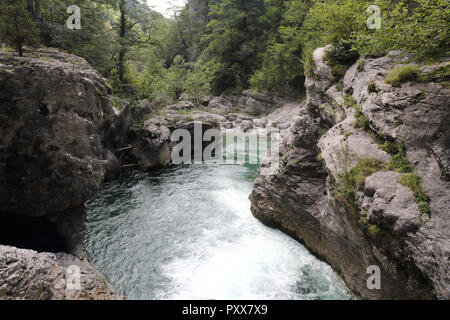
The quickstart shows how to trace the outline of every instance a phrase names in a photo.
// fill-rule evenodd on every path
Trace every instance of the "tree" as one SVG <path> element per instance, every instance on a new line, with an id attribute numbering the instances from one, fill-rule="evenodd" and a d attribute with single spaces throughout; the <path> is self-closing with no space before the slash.
<path id="1" fill-rule="evenodd" d="M 187 77 L 185 87 L 186 85 L 186 92 L 196 105 L 198 107 L 200 107 L 201 100 L 203 96 L 210 94 L 211 90 L 211 82 L 210 77 L 207 70 L 203 69 L 203 70 L 198 67 L 193 70 L 189 72 Z"/>
<path id="2" fill-rule="evenodd" d="M 300 0 L 293 0 L 286 3 L 284 12 L 275 1 L 273 8 L 268 8 L 267 16 L 282 15 L 279 26 L 275 31 L 265 51 L 262 55 L 262 63 L 260 69 L 257 70 L 250 80 L 251 87 L 259 91 L 285 91 L 287 94 L 291 89 L 295 89 L 303 87 L 304 78 L 303 77 L 304 73 L 303 64 L 301 58 L 303 50 L 302 45 L 303 23 L 310 6 L 306 1 Z"/>
<path id="3" fill-rule="evenodd" d="M 152 22 L 152 12 L 147 5 L 139 3 L 137 0 L 118 0 L 119 18 L 118 31 L 120 46 L 118 57 L 118 76 L 120 83 L 124 82 L 125 74 L 125 66 L 126 56 L 131 47 L 139 45 L 147 45 L 151 43 L 151 31 L 153 23 Z"/>
<path id="4" fill-rule="evenodd" d="M 24 1 L 10 0 L 3 0 L 0 6 L 0 39 L 7 44 L 17 49 L 19 56 L 23 57 L 23 48 L 25 45 L 32 46 L 37 46 L 39 43 L 39 32 L 36 24 L 33 20 Z"/>
<path id="5" fill-rule="evenodd" d="M 247 87 L 249 78 L 253 73 L 260 62 L 259 55 L 266 42 L 264 29 L 264 25 L 260 18 L 264 14 L 265 8 L 263 0 L 224 0 L 210 6 L 210 20 L 206 28 L 206 34 L 202 37 L 205 47 L 201 57 L 205 60 L 215 61 L 215 65 L 219 67 L 216 73 L 213 85 L 215 93 L 218 93 L 230 88 L 234 88 L 243 89 Z"/>

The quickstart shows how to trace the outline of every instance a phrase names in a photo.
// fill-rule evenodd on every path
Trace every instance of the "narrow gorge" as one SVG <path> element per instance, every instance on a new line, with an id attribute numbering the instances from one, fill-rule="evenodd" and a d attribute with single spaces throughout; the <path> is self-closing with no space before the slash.
<path id="1" fill-rule="evenodd" d="M 391 68 L 408 57 L 395 50 L 380 58 L 361 59 L 350 67 L 343 78 L 337 77 L 324 59 L 328 47 L 314 51 L 314 69 L 306 78 L 307 97 L 302 103 L 244 90 L 242 94 L 203 98 L 200 107 L 187 99 L 161 109 L 144 100 L 131 104 L 113 95 L 107 82 L 83 58 L 51 49 L 40 49 L 35 56 L 17 57 L 10 53 L 0 53 L 0 219 L 0 299 L 427 299 L 449 299 L 449 238 L 450 176 L 449 89 L 438 81 L 392 85 L 383 81 Z M 201 122 L 204 130 L 214 128 L 250 134 L 269 128 L 280 129 L 280 169 L 273 175 L 258 175 L 258 165 L 220 165 L 204 164 L 175 166 L 171 164 L 172 132 L 181 128 L 191 131 Z M 381 269 L 381 290 L 369 290 L 367 268 L 374 265 Z M 76 265 L 81 271 L 81 290 L 68 288 L 68 267 Z M 450 64 L 445 59 L 439 64 L 421 71 L 429 74 Z M 238 153 L 256 153 L 239 144 Z M 271 164 L 269 159 L 261 159 L 263 168 Z M 418 176 L 419 184 L 409 183 Z"/>

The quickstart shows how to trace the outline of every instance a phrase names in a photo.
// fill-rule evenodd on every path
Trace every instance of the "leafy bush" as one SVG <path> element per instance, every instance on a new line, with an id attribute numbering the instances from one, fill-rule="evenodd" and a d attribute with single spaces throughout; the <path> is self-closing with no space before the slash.
<path id="1" fill-rule="evenodd" d="M 429 73 L 422 74 L 419 78 L 419 81 L 427 83 L 428 82 L 436 82 L 448 86 L 450 85 L 450 63 L 446 64 L 446 65 L 439 67 L 433 71 Z"/>
<path id="2" fill-rule="evenodd" d="M 450 44 L 450 28 L 442 27 L 448 25 L 448 18 L 450 15 L 450 5 L 448 0 L 424 0 L 406 1 L 376 0 L 370 4 L 377 5 L 381 8 L 382 16 L 382 28 L 378 30 L 361 29 L 353 39 L 353 48 L 362 54 L 371 55 L 377 55 L 382 54 L 389 50 L 398 49 L 414 53 L 416 57 L 425 60 L 431 59 L 443 54 L 447 51 Z M 359 21 L 367 19 L 368 14 L 359 12 Z"/>
<path id="3" fill-rule="evenodd" d="M 349 53 L 348 49 L 344 47 L 339 47 L 335 45 L 325 51 L 323 59 L 332 69 L 332 73 L 335 77 L 340 78 L 344 77 L 347 71 L 357 58 L 358 55 L 355 53 Z"/>
<path id="4" fill-rule="evenodd" d="M 370 122 L 367 116 L 365 116 L 362 112 L 361 106 L 357 104 L 354 105 L 355 112 L 355 116 L 356 120 L 355 119 L 354 126 L 355 128 L 359 128 L 365 131 L 369 131 L 370 129 Z"/>
<path id="5" fill-rule="evenodd" d="M 401 66 L 397 67 L 390 71 L 385 80 L 385 82 L 390 84 L 394 86 L 399 86 L 403 83 L 410 81 L 413 81 L 418 80 L 419 75 L 421 71 L 419 67 L 412 65 L 403 65 L 405 66 Z"/>
<path id="6" fill-rule="evenodd" d="M 431 214 L 430 205 L 431 200 L 428 195 L 425 194 L 421 186 L 421 177 L 413 173 L 408 173 L 410 174 L 405 174 L 398 178 L 398 182 L 408 187 L 413 191 L 414 195 L 414 200 L 418 207 L 420 213 L 429 215 Z"/>
<path id="7" fill-rule="evenodd" d="M 185 90 L 189 96 L 193 101 L 198 108 L 201 103 L 201 98 L 206 95 L 210 94 L 211 90 L 211 76 L 206 68 L 202 68 L 198 63 L 194 70 L 189 71 L 186 81 L 185 86 Z"/>
<path id="8" fill-rule="evenodd" d="M 373 81 L 371 81 L 368 86 L 368 92 L 371 93 L 377 93 L 378 91 L 378 89 L 375 82 Z"/>
<path id="9" fill-rule="evenodd" d="M 337 187 L 337 196 L 343 200 L 353 205 L 355 200 L 356 194 L 357 189 L 364 184 L 367 177 L 375 173 L 386 169 L 386 164 L 379 160 L 371 158 L 363 158 L 359 159 L 356 166 L 349 170 L 344 167 L 342 172 L 338 175 L 342 182 L 342 184 Z"/>
<path id="10" fill-rule="evenodd" d="M 391 166 L 397 171 L 403 173 L 411 173 L 412 169 L 411 165 L 406 155 L 406 147 L 403 141 L 397 143 L 393 143 L 388 141 L 385 141 L 381 148 L 386 152 L 393 155 L 391 162 Z"/>

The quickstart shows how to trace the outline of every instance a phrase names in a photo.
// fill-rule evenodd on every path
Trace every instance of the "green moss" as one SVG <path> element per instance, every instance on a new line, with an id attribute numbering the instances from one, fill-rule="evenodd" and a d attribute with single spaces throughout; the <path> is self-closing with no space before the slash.
<path id="1" fill-rule="evenodd" d="M 378 91 L 378 89 L 376 85 L 375 81 L 371 81 L 368 86 L 368 92 L 371 93 L 377 93 Z"/>
<path id="2" fill-rule="evenodd" d="M 357 102 L 355 98 L 351 95 L 345 95 L 344 98 L 344 102 L 346 106 L 350 108 L 354 108 L 357 104 Z"/>
<path id="3" fill-rule="evenodd" d="M 366 60 L 362 59 L 363 60 L 359 60 L 357 64 L 357 70 L 360 72 L 364 71 L 365 66 L 367 62 Z"/>
<path id="4" fill-rule="evenodd" d="M 385 82 L 390 84 L 394 86 L 399 86 L 403 83 L 410 81 L 415 81 L 419 80 L 419 76 L 421 71 L 419 67 L 412 65 L 404 65 L 395 68 L 389 72 L 385 80 Z"/>
<path id="5" fill-rule="evenodd" d="M 417 205 L 420 213 L 423 214 L 431 215 L 430 204 L 431 200 L 429 196 L 425 194 L 421 186 L 421 178 L 418 174 L 410 173 L 409 174 L 405 174 L 399 177 L 398 182 L 408 187 L 413 191 L 414 195 L 414 201 Z"/>
<path id="6" fill-rule="evenodd" d="M 348 171 L 344 167 L 344 171 L 338 175 L 342 183 L 342 184 L 337 187 L 337 197 L 347 200 L 354 204 L 357 189 L 361 186 L 363 186 L 367 177 L 379 171 L 385 170 L 387 164 L 375 158 L 363 158 L 358 160 L 357 165 Z"/>
<path id="7" fill-rule="evenodd" d="M 190 113 L 191 112 L 186 110 L 180 109 L 178 110 L 178 114 L 183 115 L 189 115 Z"/>
<path id="8" fill-rule="evenodd" d="M 355 119 L 354 126 L 355 128 L 359 128 L 365 131 L 369 131 L 370 129 L 370 122 L 368 118 L 363 114 L 361 106 L 360 106 L 356 104 L 354 107 L 355 111 L 355 115 L 356 121 Z"/>
<path id="9" fill-rule="evenodd" d="M 392 168 L 401 173 L 408 173 L 412 172 L 412 167 L 407 157 L 406 152 L 406 147 L 403 141 L 395 143 L 388 141 L 386 141 L 379 147 L 386 152 L 392 155 L 391 164 Z"/>
<path id="10" fill-rule="evenodd" d="M 349 132 L 344 132 L 344 139 L 347 140 L 352 134 Z"/>
<path id="11" fill-rule="evenodd" d="M 442 66 L 429 73 L 423 74 L 419 77 L 419 81 L 427 83 L 428 82 L 435 82 L 448 86 L 450 85 L 450 64 L 446 64 L 448 65 Z"/>
<path id="12" fill-rule="evenodd" d="M 369 232 L 372 236 L 376 236 L 381 232 L 381 228 L 377 225 L 373 224 L 369 224 L 368 226 L 368 230 Z"/>

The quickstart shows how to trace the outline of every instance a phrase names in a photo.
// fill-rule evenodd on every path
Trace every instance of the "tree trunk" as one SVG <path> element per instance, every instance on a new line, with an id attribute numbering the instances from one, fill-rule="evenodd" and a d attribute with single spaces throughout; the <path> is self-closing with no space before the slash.
<path id="1" fill-rule="evenodd" d="M 20 42 L 16 45 L 18 46 L 18 51 L 19 57 L 23 57 L 23 46 L 22 42 Z"/>
<path id="2" fill-rule="evenodd" d="M 27 8 L 29 12 L 33 19 L 34 19 L 35 16 L 35 12 L 34 7 L 33 0 L 27 0 Z"/>
<path id="3" fill-rule="evenodd" d="M 120 21 L 120 44 L 119 61 L 118 65 L 119 81 L 123 83 L 125 70 L 124 71 L 126 50 L 127 50 L 125 41 L 126 33 L 126 13 L 125 2 L 126 1 L 122 0 L 120 2 L 120 16 L 121 14 Z"/>
<path id="4" fill-rule="evenodd" d="M 40 0 L 34 0 L 35 4 L 35 17 L 36 21 L 40 21 L 41 19 L 41 13 L 40 4 Z"/>

